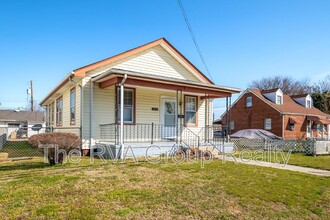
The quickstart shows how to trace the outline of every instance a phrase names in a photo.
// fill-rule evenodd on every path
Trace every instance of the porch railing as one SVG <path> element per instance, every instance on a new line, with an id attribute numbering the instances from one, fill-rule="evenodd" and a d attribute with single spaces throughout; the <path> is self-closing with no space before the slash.
<path id="1" fill-rule="evenodd" d="M 228 132 L 227 127 L 222 125 L 210 125 L 201 128 L 197 135 L 200 137 L 201 144 L 210 144 L 216 147 L 218 147 L 228 141 L 228 135 L 227 137 Z"/>
<path id="2" fill-rule="evenodd" d="M 176 125 L 171 126 L 167 125 L 150 123 L 152 124 L 126 124 L 123 128 L 124 142 L 150 142 L 152 145 L 154 142 L 167 141 L 176 141 Z M 115 123 L 105 124 L 100 125 L 100 139 L 104 141 L 109 141 L 119 145 L 120 131 L 121 133 L 120 125 Z"/>
<path id="3" fill-rule="evenodd" d="M 226 141 L 226 132 L 225 128 L 217 125 L 208 126 L 201 128 L 197 134 L 195 133 L 187 127 L 181 126 L 167 126 L 169 125 L 150 123 L 152 124 L 128 124 L 124 125 L 123 129 L 124 143 L 131 142 L 146 142 L 152 144 L 156 142 L 161 142 L 170 141 L 180 143 L 187 147 L 199 147 L 204 144 L 210 144 L 216 147 L 220 146 L 224 142 Z M 103 141 L 107 141 L 111 142 L 115 144 L 119 144 L 121 130 L 120 125 L 115 123 L 105 124 L 100 125 L 100 139 Z"/>
<path id="4" fill-rule="evenodd" d="M 200 141 L 200 137 L 191 130 L 189 128 L 185 127 L 181 127 L 181 131 L 180 139 L 181 143 L 185 145 L 185 146 L 189 148 L 192 147 L 199 147 L 201 142 Z"/>

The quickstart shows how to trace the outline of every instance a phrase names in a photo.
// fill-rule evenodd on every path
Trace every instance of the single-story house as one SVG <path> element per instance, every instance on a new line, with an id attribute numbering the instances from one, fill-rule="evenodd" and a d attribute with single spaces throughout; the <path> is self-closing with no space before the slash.
<path id="1" fill-rule="evenodd" d="M 247 89 L 241 95 L 232 105 L 228 110 L 228 114 L 224 113 L 221 118 L 222 124 L 229 124 L 228 132 L 233 133 L 243 129 L 262 129 L 267 130 L 280 137 L 287 139 L 304 139 L 309 138 L 326 139 L 330 139 L 330 134 L 329 130 L 330 126 L 330 115 L 323 112 L 313 106 L 313 100 L 309 94 L 305 94 L 290 96 L 283 93 L 281 89 L 276 88 L 269 90 Z"/>
<path id="2" fill-rule="evenodd" d="M 5 136 L 6 139 L 27 138 L 31 136 L 32 135 L 38 133 L 31 129 L 34 125 L 39 124 L 45 127 L 45 112 L 30 111 L 16 110 L 0 110 L 0 135 Z M 20 131 L 19 135 L 17 135 L 18 130 L 19 131 Z"/>
<path id="3" fill-rule="evenodd" d="M 165 39 L 162 38 L 103 60 L 76 69 L 71 72 L 42 100 L 41 105 L 47 108 L 47 125 L 53 127 L 53 130 L 71 131 L 80 128 L 83 141 L 83 153 L 87 153 L 91 147 L 98 143 L 107 143 L 119 146 L 129 145 L 137 147 L 141 146 L 145 143 L 149 144 L 157 142 L 168 145 L 183 142 L 187 145 L 196 145 L 197 137 L 205 134 L 205 127 L 212 125 L 213 117 L 213 98 L 227 98 L 240 91 L 239 89 L 216 85 Z"/>

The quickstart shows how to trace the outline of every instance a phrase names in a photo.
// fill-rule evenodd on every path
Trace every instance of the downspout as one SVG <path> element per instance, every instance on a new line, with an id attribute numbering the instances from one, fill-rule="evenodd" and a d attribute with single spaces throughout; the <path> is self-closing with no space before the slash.
<path id="1" fill-rule="evenodd" d="M 123 79 L 120 84 L 120 104 L 121 102 L 120 109 L 120 139 L 121 155 L 121 159 L 124 159 L 124 125 L 124 85 L 126 81 L 127 77 L 127 74 L 125 74 Z"/>

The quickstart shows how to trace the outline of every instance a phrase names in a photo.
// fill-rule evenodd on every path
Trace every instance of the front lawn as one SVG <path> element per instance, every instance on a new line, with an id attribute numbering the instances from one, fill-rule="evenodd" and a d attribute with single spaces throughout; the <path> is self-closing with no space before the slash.
<path id="1" fill-rule="evenodd" d="M 295 219 L 308 219 L 313 218 L 330 219 L 330 178 L 320 177 L 288 171 L 228 162 L 214 161 L 203 169 L 199 163 L 191 163 L 175 164 L 171 163 L 151 164 L 146 162 L 119 164 L 108 163 L 104 164 L 97 160 L 93 165 L 89 165 L 88 159 L 83 159 L 82 164 L 69 164 L 50 167 L 38 160 L 0 163 L 0 215 L 2 219 L 94 219 L 119 219 L 123 218 L 140 219 L 229 219 L 274 219 L 278 218 Z"/>

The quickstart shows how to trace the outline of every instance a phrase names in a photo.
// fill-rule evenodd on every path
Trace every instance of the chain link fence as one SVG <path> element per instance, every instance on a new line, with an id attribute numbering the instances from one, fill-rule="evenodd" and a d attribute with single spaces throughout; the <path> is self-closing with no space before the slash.
<path id="1" fill-rule="evenodd" d="M 286 152 L 290 151 L 293 153 L 302 153 L 306 155 L 311 155 L 330 154 L 330 141 L 319 141 L 311 139 L 303 140 L 275 140 L 253 139 L 246 139 L 242 138 L 234 139 L 229 140 L 234 143 L 235 148 L 239 151 L 246 150 L 253 150 L 276 151 L 281 151 Z"/>
<path id="2" fill-rule="evenodd" d="M 0 127 L 0 161 L 17 160 L 31 159 L 36 158 L 40 158 L 44 156 L 41 150 L 33 147 L 28 143 L 28 138 L 34 135 L 48 132 L 59 132 L 72 133 L 80 137 L 81 135 L 81 131 L 80 127 L 59 127 L 61 128 L 43 127 L 36 128 L 30 127 L 15 127 L 8 126 L 4 127 Z"/>

